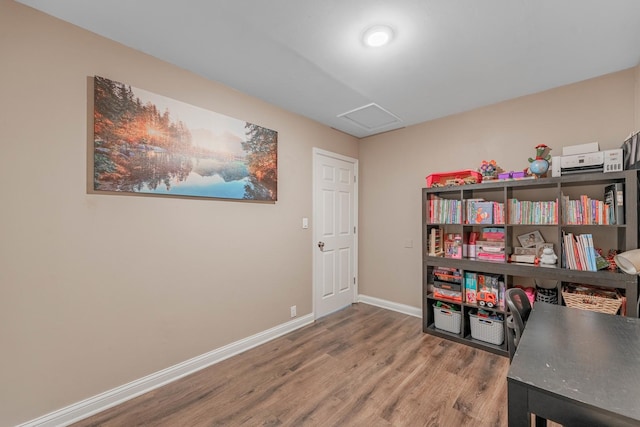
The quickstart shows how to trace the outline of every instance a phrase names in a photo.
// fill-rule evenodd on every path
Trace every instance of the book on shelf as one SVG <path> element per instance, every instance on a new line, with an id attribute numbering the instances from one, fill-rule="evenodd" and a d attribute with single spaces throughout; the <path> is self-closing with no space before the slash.
<path id="1" fill-rule="evenodd" d="M 466 216 L 467 214 L 466 221 L 469 224 L 493 224 L 494 202 L 489 201 L 485 201 L 481 199 L 475 200 L 466 200 Z"/>
<path id="2" fill-rule="evenodd" d="M 608 204 L 608 223 L 619 225 L 625 224 L 624 188 L 624 183 L 615 183 L 606 186 L 604 190 L 604 201 L 607 206 Z"/>
<path id="3" fill-rule="evenodd" d="M 597 254 L 594 246 L 592 234 L 587 234 L 575 235 L 572 233 L 564 233 L 563 240 L 565 267 L 572 270 L 593 271 L 598 271 L 598 266 L 596 262 Z"/>
<path id="4" fill-rule="evenodd" d="M 504 203 L 493 201 L 487 201 L 484 199 L 464 199 L 465 207 L 465 224 L 504 224 L 505 221 L 504 216 Z"/>

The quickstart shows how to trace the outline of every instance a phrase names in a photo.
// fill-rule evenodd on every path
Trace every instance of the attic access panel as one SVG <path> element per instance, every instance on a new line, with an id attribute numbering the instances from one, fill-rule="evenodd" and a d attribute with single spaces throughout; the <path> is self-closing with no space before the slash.
<path id="1" fill-rule="evenodd" d="M 379 129 L 402 122 L 400 118 L 376 104 L 372 103 L 339 115 L 337 116 L 340 118 L 346 119 L 359 126 L 370 131 Z"/>

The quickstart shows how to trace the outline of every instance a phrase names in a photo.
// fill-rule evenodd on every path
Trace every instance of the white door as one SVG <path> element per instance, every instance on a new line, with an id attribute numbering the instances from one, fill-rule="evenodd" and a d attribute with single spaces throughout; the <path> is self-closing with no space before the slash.
<path id="1" fill-rule="evenodd" d="M 313 265 L 314 309 L 315 317 L 319 318 L 349 305 L 356 301 L 357 289 L 357 241 L 356 236 L 357 228 L 357 160 L 322 150 L 313 148 L 313 193 L 314 210 L 313 214 L 314 248 Z"/>

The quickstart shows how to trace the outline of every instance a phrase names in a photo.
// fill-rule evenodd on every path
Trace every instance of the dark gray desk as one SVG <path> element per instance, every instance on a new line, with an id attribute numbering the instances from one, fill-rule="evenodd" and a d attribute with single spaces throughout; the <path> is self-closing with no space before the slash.
<path id="1" fill-rule="evenodd" d="M 508 423 L 509 427 L 530 426 L 530 413 L 568 426 L 640 426 L 640 319 L 604 314 L 537 302 L 530 316 L 508 373 Z"/>

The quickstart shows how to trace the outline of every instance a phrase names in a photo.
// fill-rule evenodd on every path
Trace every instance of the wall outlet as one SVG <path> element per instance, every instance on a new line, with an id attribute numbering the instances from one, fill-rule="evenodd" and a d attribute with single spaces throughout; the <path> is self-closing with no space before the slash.
<path id="1" fill-rule="evenodd" d="M 293 318 L 297 316 L 297 306 L 295 305 L 290 307 L 290 314 L 291 318 Z"/>

